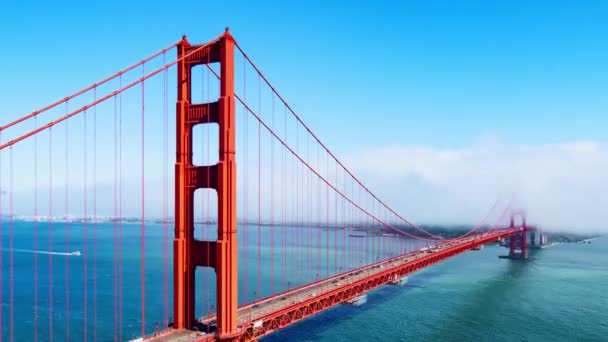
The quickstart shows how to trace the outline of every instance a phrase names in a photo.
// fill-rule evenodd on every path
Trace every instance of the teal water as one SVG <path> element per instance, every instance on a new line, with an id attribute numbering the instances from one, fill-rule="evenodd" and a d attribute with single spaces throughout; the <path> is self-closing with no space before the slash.
<path id="1" fill-rule="evenodd" d="M 555 245 L 534 253 L 535 260 L 517 261 L 498 259 L 497 256 L 506 253 L 502 247 L 491 246 L 479 252 L 470 252 L 446 261 L 410 276 L 407 286 L 386 286 L 370 293 L 366 304 L 358 307 L 341 306 L 267 337 L 264 341 L 351 341 L 366 340 L 389 341 L 608 341 L 608 238 L 601 238 L 589 244 L 565 244 Z"/>
<path id="2" fill-rule="evenodd" d="M 11 331 L 15 341 L 32 341 L 36 335 L 39 341 L 58 340 L 80 341 L 86 335 L 89 340 L 110 341 L 118 339 L 127 340 L 141 336 L 141 265 L 141 227 L 139 223 L 122 224 L 122 285 L 114 280 L 121 274 L 118 249 L 120 238 L 112 223 L 97 224 L 97 272 L 94 272 L 94 226 L 90 222 L 87 226 L 87 251 L 85 256 L 84 224 L 80 223 L 67 224 L 68 237 L 66 247 L 66 223 L 58 222 L 52 223 L 52 235 L 48 223 L 14 221 L 13 226 L 13 324 L 10 319 L 10 222 L 6 220 L 2 222 L 2 288 L 2 340 L 10 341 Z M 243 304 L 341 272 L 423 246 L 418 242 L 387 236 L 349 237 L 351 230 L 320 229 L 312 226 L 278 227 L 261 226 L 253 225 L 239 225 L 239 304 Z M 172 321 L 172 226 L 168 227 L 169 249 L 167 263 L 167 283 L 164 278 L 162 225 L 147 223 L 145 227 L 144 251 L 145 269 L 145 333 L 152 334 L 157 326 L 163 326 L 166 307 L 168 321 Z M 214 311 L 215 297 L 215 275 L 212 270 L 198 268 L 196 278 L 196 314 L 199 318 Z M 209 239 L 216 234 L 215 226 L 198 224 L 196 233 L 198 238 L 205 236 Z M 82 256 L 48 255 L 51 250 L 55 253 L 80 251 Z M 97 301 L 92 293 L 97 283 Z M 38 271 L 33 271 L 37 257 Z M 87 269 L 85 295 L 85 260 Z M 169 294 L 165 305 L 164 292 Z M 271 235 L 275 243 L 271 249 Z"/>
<path id="3" fill-rule="evenodd" d="M 604 237 L 589 244 L 563 244 L 550 247 L 535 254 L 536 259 L 523 262 L 498 259 L 506 250 L 494 245 L 481 251 L 467 253 L 412 275 L 406 286 L 385 286 L 369 294 L 367 303 L 361 306 L 340 306 L 267 337 L 265 341 L 351 341 L 374 339 L 385 341 L 604 341 L 608 334 L 608 240 Z M 34 288 L 38 291 L 38 341 L 48 341 L 51 328 L 54 340 L 80 341 L 84 336 L 84 261 L 87 260 L 87 337 L 92 340 L 95 326 L 97 341 L 110 341 L 121 335 L 124 341 L 139 335 L 141 330 L 140 243 L 140 225 L 123 224 L 123 276 L 122 325 L 115 326 L 114 266 L 115 237 L 112 223 L 97 226 L 97 277 L 93 273 L 92 247 L 92 225 L 88 227 L 88 257 L 52 255 L 53 313 L 50 312 L 50 255 L 26 252 L 34 248 L 32 222 L 15 222 L 13 251 L 14 317 L 12 332 L 15 341 L 34 341 Z M 257 239 L 257 226 L 250 226 L 247 240 L 247 251 L 242 247 L 239 254 L 240 280 L 239 299 L 242 303 L 277 291 L 365 263 L 365 238 L 346 239 L 347 244 L 334 243 L 333 232 L 315 228 L 289 227 L 273 230 L 276 244 L 285 234 L 286 266 L 281 263 L 279 246 L 274 249 L 275 258 L 271 258 L 269 227 L 261 227 L 259 243 Z M 148 333 L 154 331 L 154 324 L 164 319 L 162 239 L 162 226 L 147 223 L 145 245 L 145 326 Z M 3 221 L 2 229 L 2 339 L 8 342 L 10 335 L 10 280 L 8 238 L 8 222 Z M 214 292 L 207 290 L 214 281 L 213 273 L 200 271 L 197 276 L 197 315 L 203 315 L 213 310 Z M 400 248 L 416 248 L 416 244 L 393 237 L 369 237 L 369 244 L 388 247 L 375 251 L 378 258 L 394 255 Z M 83 225 L 69 224 L 69 250 L 84 252 Z M 53 229 L 53 250 L 65 251 L 65 223 L 55 223 Z M 50 238 L 47 224 L 39 224 L 38 250 L 49 251 Z M 93 283 L 98 287 L 97 324 L 93 324 Z M 38 257 L 38 284 L 34 286 L 33 255 Z M 316 245 L 322 248 L 312 249 L 304 243 L 306 234 L 311 234 Z M 270 266 L 271 259 L 277 274 L 285 268 L 286 277 L 271 276 Z M 168 292 L 172 291 L 171 262 L 169 258 Z M 258 290 L 257 253 L 259 247 L 261 268 Z M 311 274 L 311 265 L 322 265 L 320 274 Z M 244 229 L 241 225 L 239 235 L 240 246 L 244 245 Z M 172 305 L 170 295 L 167 302 L 170 312 Z M 70 275 L 65 277 L 66 260 Z M 66 298 L 70 305 L 66 313 Z"/>

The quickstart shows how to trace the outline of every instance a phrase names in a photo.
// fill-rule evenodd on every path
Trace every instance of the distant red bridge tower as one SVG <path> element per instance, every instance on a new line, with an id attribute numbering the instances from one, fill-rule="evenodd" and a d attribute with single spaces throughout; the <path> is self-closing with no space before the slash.
<path id="1" fill-rule="evenodd" d="M 512 211 L 510 219 L 509 229 L 513 229 L 516 228 L 515 221 L 518 216 L 521 220 L 521 233 L 514 235 L 509 238 L 509 254 L 506 258 L 513 259 L 528 259 L 528 242 L 527 236 L 528 232 L 536 231 L 536 226 L 529 226 L 527 223 L 526 215 L 525 211 L 521 210 L 516 211 Z"/>

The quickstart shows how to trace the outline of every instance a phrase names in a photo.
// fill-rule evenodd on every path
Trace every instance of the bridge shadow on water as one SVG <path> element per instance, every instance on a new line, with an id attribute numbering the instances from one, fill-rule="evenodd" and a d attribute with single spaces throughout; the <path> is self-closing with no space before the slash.
<path id="1" fill-rule="evenodd" d="M 481 317 L 486 320 L 495 318 L 504 313 L 494 310 L 504 302 L 509 300 L 511 295 L 516 294 L 519 288 L 518 279 L 524 277 L 533 270 L 536 257 L 529 260 L 504 260 L 509 263 L 506 269 L 487 280 L 483 281 L 483 286 L 466 295 L 476 299 L 460 307 L 437 327 L 436 332 L 427 339 L 433 341 L 452 340 L 450 341 L 471 340 L 465 336 L 454 336 L 454 331 L 461 329 L 463 324 L 474 328 L 484 328 L 481 324 L 475 322 Z M 386 285 L 371 291 L 367 295 L 367 302 L 360 306 L 340 305 L 265 337 L 261 341 L 270 342 L 292 340 L 321 340 L 323 333 L 365 312 L 376 310 L 379 305 L 392 300 L 397 295 L 420 288 L 424 288 L 435 278 L 454 271 L 453 269 L 437 265 L 418 273 L 409 275 L 407 285 L 394 286 Z M 531 251 L 530 255 L 534 256 L 537 251 Z M 456 321 L 449 317 L 459 317 Z"/>

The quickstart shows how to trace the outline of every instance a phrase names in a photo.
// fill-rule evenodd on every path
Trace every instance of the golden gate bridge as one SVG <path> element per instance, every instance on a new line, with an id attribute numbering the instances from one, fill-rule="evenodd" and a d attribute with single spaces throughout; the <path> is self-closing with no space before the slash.
<path id="1" fill-rule="evenodd" d="M 363 183 L 314 133 L 227 31 L 206 44 L 192 45 L 184 38 L 139 62 L 73 94 L 0 127 L 0 186 L 8 196 L 0 198 L 0 223 L 3 251 L 0 261 L 3 270 L 8 269 L 9 279 L 0 280 L 0 298 L 8 297 L 8 316 L 0 310 L 3 338 L 13 341 L 18 322 L 32 320 L 32 340 L 75 339 L 175 341 L 253 341 L 339 304 L 353 302 L 372 289 L 401 280 L 409 274 L 462 253 L 507 238 L 509 242 L 509 259 L 527 259 L 528 233 L 537 229 L 527 224 L 525 212 L 511 209 L 511 203 L 496 202 L 474 228 L 458 237 L 444 238 L 421 228 L 399 214 Z M 34 254 L 31 266 L 14 263 L 19 239 L 15 202 L 24 203 L 33 219 L 31 250 L 46 250 L 45 255 Z M 15 267 L 31 267 L 32 308 L 15 311 L 21 305 L 15 301 Z M 111 251 L 112 275 L 99 274 L 100 250 Z M 124 306 L 139 301 L 138 317 L 125 317 Z M 138 322 L 137 336 L 125 334 L 125 322 Z M 99 328 L 99 320 L 112 316 L 111 332 Z M 111 240 L 97 239 L 103 228 L 111 227 Z M 138 274 L 139 282 L 125 284 L 125 274 Z M 76 322 L 68 318 L 75 309 L 83 316 Z M 38 318 L 43 308 L 49 312 L 47 322 Z M 77 246 L 80 259 L 68 261 Z M 150 307 L 150 296 L 163 299 Z M 125 250 L 125 238 L 135 242 Z M 74 301 L 75 286 L 82 294 Z M 175 161 L 168 152 L 175 148 Z M 64 319 L 55 318 L 57 312 L 64 314 Z M 177 49 L 176 58 L 167 56 Z M 155 228 L 160 234 L 149 237 Z"/>

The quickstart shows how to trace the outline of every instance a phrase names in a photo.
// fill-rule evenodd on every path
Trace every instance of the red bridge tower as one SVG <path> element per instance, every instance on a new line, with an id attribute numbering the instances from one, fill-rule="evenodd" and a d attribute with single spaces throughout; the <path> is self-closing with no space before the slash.
<path id="1" fill-rule="evenodd" d="M 528 259 L 528 249 L 527 232 L 535 230 L 535 227 L 527 225 L 526 214 L 523 210 L 518 210 L 511 213 L 509 229 L 515 228 L 515 221 L 516 217 L 521 217 L 521 234 L 514 235 L 510 237 L 509 246 L 509 253 L 508 258 L 513 259 Z"/>
<path id="2" fill-rule="evenodd" d="M 175 201 L 174 278 L 174 329 L 192 329 L 195 323 L 195 267 L 212 267 L 216 270 L 217 316 L 217 331 L 220 339 L 226 339 L 236 332 L 238 318 L 237 313 L 237 249 L 235 133 L 234 70 L 234 41 L 228 30 L 221 38 L 207 47 L 182 59 L 182 57 L 197 47 L 189 44 L 185 37 L 178 46 L 176 130 Z M 217 241 L 201 241 L 194 238 L 193 196 L 196 189 L 216 189 L 218 208 Z M 192 128 L 197 124 L 219 124 L 219 160 L 216 165 L 196 166 L 192 164 Z M 217 102 L 195 104 L 191 102 L 192 81 L 191 76 L 192 66 L 220 62 L 220 95 Z"/>

